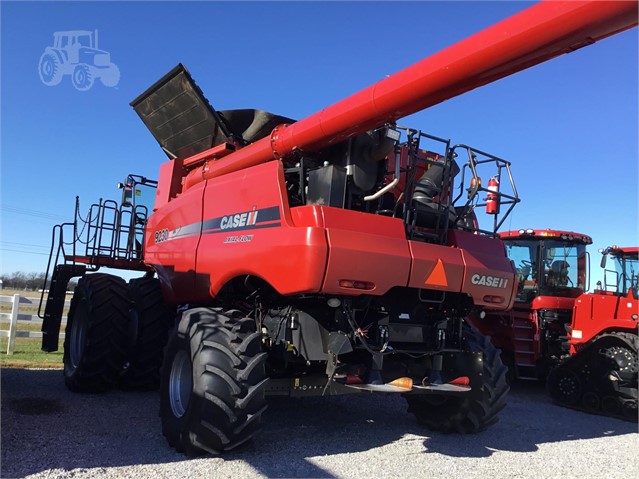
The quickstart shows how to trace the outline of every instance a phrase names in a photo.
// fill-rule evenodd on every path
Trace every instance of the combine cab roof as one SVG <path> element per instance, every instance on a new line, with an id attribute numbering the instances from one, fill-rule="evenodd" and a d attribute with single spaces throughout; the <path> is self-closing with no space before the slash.
<path id="1" fill-rule="evenodd" d="M 578 242 L 588 244 L 592 244 L 592 239 L 590 236 L 580 233 L 569 231 L 550 229 L 537 230 L 533 229 L 521 229 L 519 230 L 508 231 L 499 233 L 500 238 L 505 239 L 520 239 L 545 238 L 549 238 L 567 241 Z"/>

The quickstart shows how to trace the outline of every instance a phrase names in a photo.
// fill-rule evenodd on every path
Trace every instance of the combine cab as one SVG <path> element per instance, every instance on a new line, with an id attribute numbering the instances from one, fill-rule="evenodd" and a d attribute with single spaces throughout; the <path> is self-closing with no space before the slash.
<path id="1" fill-rule="evenodd" d="M 176 67 L 131 103 L 169 159 L 161 165 L 157 184 L 133 175 L 123 184 L 123 202 L 97 202 L 94 213 L 57 228 L 51 264 L 53 278 L 43 320 L 43 349 L 57 350 L 62 292 L 70 276 L 81 276 L 68 315 L 64 376 L 70 390 L 101 391 L 117 385 L 139 389 L 160 386 L 162 430 L 171 446 L 189 454 L 229 451 L 257 434 L 269 394 L 297 396 L 386 392 L 403 395 L 420 422 L 437 431 L 477 432 L 493 424 L 506 401 L 506 369 L 491 342 L 467 323 L 474 309 L 508 310 L 517 292 L 515 270 L 495 232 L 518 201 L 507 160 L 397 124 L 396 120 L 490 82 L 636 25 L 636 6 L 619 3 L 551 3 L 537 5 L 299 121 L 259 110 L 215 111 L 182 65 Z M 85 274 L 104 266 L 147 272 L 129 283 L 106 273 Z M 480 231 L 476 220 L 481 210 L 488 214 L 493 227 Z M 152 206 L 143 205 L 144 191 L 157 186 Z M 482 186 L 479 173 L 490 179 Z"/>
<path id="2" fill-rule="evenodd" d="M 603 289 L 600 284 L 593 293 L 584 294 L 576 298 L 572 323 L 568 330 L 568 340 L 566 344 L 569 349 L 570 356 L 551 372 L 548 378 L 547 386 L 552 398 L 559 404 L 591 412 L 613 416 L 628 420 L 637 421 L 638 417 L 637 405 L 638 393 L 637 377 L 639 371 L 637 353 L 639 345 L 637 330 L 639 319 L 639 247 L 619 248 L 614 246 L 603 251 L 602 268 L 606 266 L 607 256 L 614 260 L 615 270 L 606 270 Z"/>
<path id="3" fill-rule="evenodd" d="M 574 300 L 588 289 L 587 278 L 588 257 L 585 247 L 593 242 L 589 236 L 577 233 L 557 230 L 526 230 L 505 232 L 500 235 L 506 246 L 507 255 L 514 263 L 517 270 L 517 293 L 512 310 L 503 312 L 488 311 L 480 314 L 483 318 L 475 317 L 473 323 L 483 334 L 491 336 L 493 344 L 502 350 L 502 358 L 508 366 L 511 379 L 545 379 L 548 373 L 568 353 L 563 345 L 566 340 L 566 327 L 571 324 Z"/>

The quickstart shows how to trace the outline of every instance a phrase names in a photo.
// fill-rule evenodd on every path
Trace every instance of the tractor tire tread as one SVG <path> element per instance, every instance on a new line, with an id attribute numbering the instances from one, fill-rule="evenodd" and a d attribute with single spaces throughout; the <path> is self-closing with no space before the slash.
<path id="1" fill-rule="evenodd" d="M 128 302 L 125 282 L 120 278 L 109 274 L 95 273 L 79 279 L 77 293 L 73 296 L 68 316 L 67 333 L 65 337 L 64 368 L 65 382 L 68 388 L 75 392 L 100 392 L 108 390 L 115 386 L 125 361 L 128 317 Z M 71 338 L 70 329 L 75 320 L 87 320 L 85 342 L 81 358 L 75 369 L 70 363 L 70 344 Z M 78 303 L 84 300 L 89 302 L 89 312 L 87 318 L 77 317 Z"/>
<path id="2" fill-rule="evenodd" d="M 130 280 L 128 290 L 131 306 L 137 314 L 137 329 L 135 342 L 131 346 L 129 353 L 129 365 L 122 375 L 119 385 L 122 389 L 143 391 L 158 389 L 160 381 L 160 368 L 169 333 L 175 321 L 175 309 L 166 305 L 163 298 L 158 279 L 142 277 Z"/>
<path id="3" fill-rule="evenodd" d="M 255 324 L 253 320 L 246 320 L 239 311 L 224 312 L 208 308 L 195 308 L 183 313 L 180 323 L 167 348 L 173 351 L 178 347 L 189 348 L 193 371 L 193 390 L 186 413 L 180 418 L 173 417 L 168 400 L 168 379 L 172 368 L 171 352 L 167 352 L 162 372 L 161 416 L 163 420 L 163 432 L 171 446 L 190 455 L 198 455 L 206 452 L 216 454 L 231 450 L 250 440 L 260 430 L 261 416 L 266 407 L 265 393 L 267 381 L 265 370 L 266 354 L 262 353 L 260 339 L 255 334 Z"/>
<path id="4" fill-rule="evenodd" d="M 432 430 L 447 433 L 457 432 L 463 434 L 476 433 L 484 430 L 497 422 L 499 413 L 506 405 L 506 397 L 510 389 L 506 380 L 507 369 L 501 362 L 499 351 L 491 343 L 489 337 L 482 336 L 475 328 L 464 327 L 464 334 L 470 346 L 483 353 L 484 358 L 483 365 L 484 380 L 480 397 L 454 399 L 450 398 L 440 407 L 431 404 L 421 396 L 407 396 L 408 410 L 416 415 L 419 422 Z"/>

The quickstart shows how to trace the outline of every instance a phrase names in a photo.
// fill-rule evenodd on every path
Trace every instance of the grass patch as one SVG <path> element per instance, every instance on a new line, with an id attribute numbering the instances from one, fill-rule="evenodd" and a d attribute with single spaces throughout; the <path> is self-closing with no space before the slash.
<path id="1" fill-rule="evenodd" d="M 62 342 L 60 342 L 58 351 L 52 353 L 48 353 L 41 351 L 41 338 L 15 338 L 14 355 L 6 355 L 8 338 L 0 338 L 0 367 L 30 368 L 63 368 L 63 362 Z"/>
<path id="2" fill-rule="evenodd" d="M 42 322 L 26 321 L 18 321 L 16 331 L 22 331 L 41 332 Z M 0 320 L 0 330 L 8 331 L 10 326 L 10 322 L 6 320 Z M 66 322 L 62 322 L 61 331 L 63 333 Z"/>

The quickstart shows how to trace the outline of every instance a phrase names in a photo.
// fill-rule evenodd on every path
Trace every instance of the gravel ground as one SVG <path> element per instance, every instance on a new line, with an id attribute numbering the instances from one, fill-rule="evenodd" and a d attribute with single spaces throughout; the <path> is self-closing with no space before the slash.
<path id="1" fill-rule="evenodd" d="M 77 395 L 66 390 L 60 370 L 2 369 L 1 476 L 43 478 L 99 478 L 290 477 L 346 478 L 409 477 L 622 478 L 639 477 L 639 437 L 636 424 L 599 416 L 594 416 L 554 406 L 546 397 L 543 388 L 536 384 L 517 385 L 510 393 L 509 403 L 497 425 L 480 434 L 465 436 L 432 433 L 418 426 L 411 415 L 406 414 L 404 399 L 390 395 L 365 395 L 273 401 L 264 416 L 262 432 L 253 444 L 223 457 L 186 458 L 169 448 L 161 434 L 157 393 L 127 393 L 118 391 L 101 395 Z"/>

